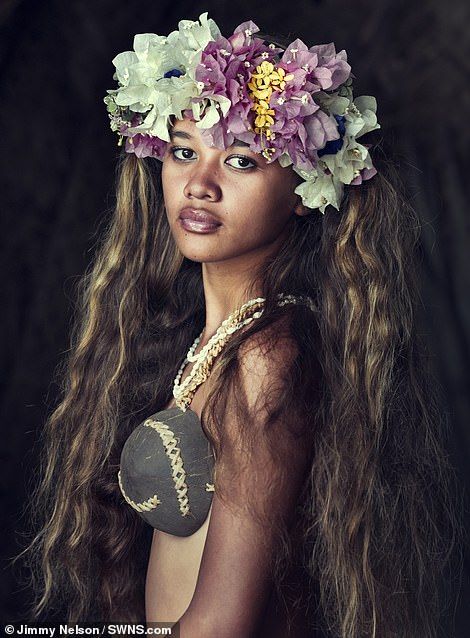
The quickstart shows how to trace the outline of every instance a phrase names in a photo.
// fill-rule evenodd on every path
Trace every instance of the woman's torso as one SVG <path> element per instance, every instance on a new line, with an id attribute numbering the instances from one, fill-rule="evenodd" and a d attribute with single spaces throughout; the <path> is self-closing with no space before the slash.
<path id="1" fill-rule="evenodd" d="M 188 607 L 194 594 L 211 515 L 212 506 L 204 523 L 195 533 L 189 536 L 176 536 L 154 529 L 147 571 L 145 597 L 147 622 L 175 622 L 181 617 Z M 273 589 L 259 634 L 259 638 L 267 637 L 272 638 L 286 638 L 291 635 L 296 638 L 312 635 L 304 624 L 306 619 L 302 613 L 296 621 L 295 631 L 291 634 L 286 633 L 286 609 L 278 601 Z M 201 414 L 211 387 L 209 377 L 197 390 L 193 397 L 190 407 L 198 416 L 201 422 Z M 194 364 L 189 363 L 184 371 L 181 382 L 189 375 Z M 174 399 L 164 409 L 175 407 Z M 204 345 L 199 344 L 198 352 Z M 294 572 L 294 582 L 296 577 Z"/>

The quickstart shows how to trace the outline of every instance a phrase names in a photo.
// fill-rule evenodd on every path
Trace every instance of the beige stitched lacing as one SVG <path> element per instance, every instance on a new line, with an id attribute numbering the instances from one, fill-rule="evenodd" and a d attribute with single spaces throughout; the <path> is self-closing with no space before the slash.
<path id="1" fill-rule="evenodd" d="M 129 497 L 124 489 L 121 478 L 121 473 L 119 469 L 118 474 L 118 480 L 120 489 L 127 503 L 137 511 L 141 512 L 144 511 L 150 511 L 156 508 L 158 504 L 161 504 L 161 502 L 156 495 L 143 502 L 137 503 Z M 215 492 L 215 485 L 207 482 L 205 487 L 205 491 L 210 492 Z"/>
<path id="2" fill-rule="evenodd" d="M 156 508 L 161 502 L 158 498 L 156 494 L 150 498 L 143 502 L 137 503 L 131 499 L 126 493 L 123 487 L 121 477 L 121 473 L 119 469 L 118 474 L 118 480 L 120 489 L 127 503 L 137 511 L 139 512 L 146 511 L 150 511 Z"/>
<path id="3" fill-rule="evenodd" d="M 166 454 L 170 460 L 172 472 L 172 476 L 177 494 L 180 512 L 184 516 L 189 515 L 189 504 L 187 495 L 188 489 L 186 481 L 186 473 L 184 469 L 180 450 L 177 445 L 177 441 L 173 432 L 166 423 L 149 418 L 144 422 L 144 426 L 151 427 L 157 431 L 161 438 L 164 446 Z"/>
<path id="4" fill-rule="evenodd" d="M 172 470 L 172 474 L 174 482 L 181 513 L 185 517 L 189 512 L 189 507 L 187 495 L 188 488 L 185 480 L 186 476 L 181 456 L 181 452 L 177 445 L 176 439 L 167 424 L 149 418 L 144 423 L 145 426 L 154 428 L 159 434 L 162 440 L 167 455 L 170 459 Z M 118 480 L 120 489 L 127 503 L 137 511 L 150 511 L 156 508 L 161 502 L 156 494 L 145 501 L 138 503 L 132 500 L 126 493 L 122 483 L 121 474 L 120 469 L 118 472 Z M 205 491 L 210 492 L 215 492 L 215 485 L 206 482 Z"/>

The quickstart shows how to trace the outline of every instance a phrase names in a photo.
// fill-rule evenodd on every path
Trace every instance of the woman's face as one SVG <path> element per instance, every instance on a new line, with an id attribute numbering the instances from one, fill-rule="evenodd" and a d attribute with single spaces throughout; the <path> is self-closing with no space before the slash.
<path id="1" fill-rule="evenodd" d="M 277 161 L 268 164 L 262 156 L 253 152 L 242 142 L 235 141 L 231 148 L 224 150 L 206 146 L 193 120 L 176 120 L 163 162 L 162 173 L 163 193 L 168 221 L 175 240 L 182 254 L 193 261 L 208 262 L 221 261 L 257 252 L 264 254 L 282 241 L 287 223 L 294 213 L 306 214 L 299 197 L 293 192 L 297 182 L 296 175 L 291 167 L 283 168 Z M 204 212 L 214 216 L 218 226 L 208 226 L 203 223 L 189 219 L 183 220 L 180 215 L 201 217 Z"/>

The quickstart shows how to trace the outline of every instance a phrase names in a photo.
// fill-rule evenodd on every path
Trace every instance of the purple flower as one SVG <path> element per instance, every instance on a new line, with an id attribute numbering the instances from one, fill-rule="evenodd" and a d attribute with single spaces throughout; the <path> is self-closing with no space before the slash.
<path id="1" fill-rule="evenodd" d="M 125 149 L 127 153 L 135 153 L 138 158 L 153 157 L 162 160 L 166 150 L 167 142 L 157 137 L 145 134 L 138 133 L 126 139 Z"/>
<path id="2" fill-rule="evenodd" d="M 346 59 L 346 51 L 336 53 L 334 44 L 320 45 L 309 48 L 299 39 L 294 40 L 285 51 L 272 46 L 266 46 L 261 39 L 252 36 L 260 29 L 252 22 L 245 22 L 238 27 L 228 39 L 220 36 L 205 47 L 195 74 L 196 81 L 203 85 L 202 93 L 191 101 L 210 103 L 210 98 L 215 95 L 222 96 L 230 100 L 230 107 L 226 115 L 210 128 L 200 130 L 205 142 L 218 148 L 227 148 L 237 138 L 248 143 L 253 151 L 260 153 L 267 149 L 265 156 L 270 163 L 287 152 L 296 166 L 305 170 L 313 170 L 318 160 L 318 150 L 341 138 L 336 121 L 333 116 L 326 114 L 314 100 L 312 94 L 319 91 L 334 90 L 349 77 L 351 68 Z M 252 75 L 263 61 L 272 62 L 274 72 L 284 69 L 286 81 L 281 84 L 273 82 L 269 103 L 274 123 L 259 132 L 254 132 L 254 122 L 256 115 L 253 109 L 253 99 L 248 87 Z"/>
<path id="3" fill-rule="evenodd" d="M 200 64 L 196 67 L 195 80 L 205 85 L 200 95 L 192 99 L 192 103 L 203 102 L 216 95 L 226 97 L 231 104 L 227 114 L 211 127 L 200 131 L 207 144 L 226 149 L 237 138 L 251 144 L 256 137 L 251 128 L 255 117 L 252 108 L 252 103 L 247 86 L 252 72 L 264 60 L 273 60 L 281 49 L 265 45 L 260 38 L 252 37 L 259 29 L 253 22 L 249 21 L 239 25 L 228 39 L 220 36 L 214 41 L 209 42 L 202 53 Z"/>
<path id="4" fill-rule="evenodd" d="M 309 49 L 302 40 L 297 39 L 288 46 L 281 59 L 281 66 L 296 76 L 295 86 L 311 93 L 321 90 L 334 90 L 347 80 L 352 69 L 347 62 L 347 54 L 344 50 L 336 54 L 334 43 L 313 46 Z"/>
<path id="5" fill-rule="evenodd" d="M 318 66 L 329 71 L 331 75 L 331 85 L 327 88 L 330 90 L 335 90 L 349 78 L 351 71 L 351 67 L 347 61 L 347 54 L 344 49 L 338 53 L 336 53 L 336 52 L 334 43 L 313 46 L 308 50 L 312 53 L 316 54 L 318 57 Z"/>
<path id="6" fill-rule="evenodd" d="M 166 150 L 167 142 L 157 137 L 146 134 L 136 133 L 129 132 L 129 128 L 140 125 L 143 119 L 142 114 L 136 112 L 129 121 L 121 120 L 117 129 L 120 135 L 126 138 L 125 149 L 126 153 L 135 153 L 139 158 L 152 157 L 162 160 Z"/>

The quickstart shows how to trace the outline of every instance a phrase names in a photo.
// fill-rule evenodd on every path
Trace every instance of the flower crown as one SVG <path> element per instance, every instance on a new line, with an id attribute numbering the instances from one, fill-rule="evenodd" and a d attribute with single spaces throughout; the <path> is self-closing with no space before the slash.
<path id="1" fill-rule="evenodd" d="M 252 151 L 259 153 L 269 162 L 276 160 L 284 167 L 290 165 L 305 180 L 294 189 L 306 207 L 323 211 L 329 203 L 339 210 L 345 184 L 357 185 L 377 174 L 368 151 L 369 145 L 361 145 L 356 139 L 377 128 L 376 99 L 370 95 L 353 98 L 351 69 L 345 49 L 336 54 L 334 43 L 308 47 L 298 38 L 284 50 L 253 35 L 260 30 L 252 21 L 242 22 L 228 39 L 222 36 L 218 27 L 206 12 L 201 14 L 198 21 L 183 20 L 167 37 L 149 33 L 134 35 L 134 51 L 121 52 L 112 60 L 117 72 L 112 76 L 120 85 L 104 98 L 109 113 L 111 129 L 119 134 L 119 146 L 126 137 L 125 150 L 142 158 L 150 156 L 162 160 L 170 138 L 169 131 L 176 118 L 192 117 L 206 145 L 226 150 L 236 139 L 246 142 Z"/>

